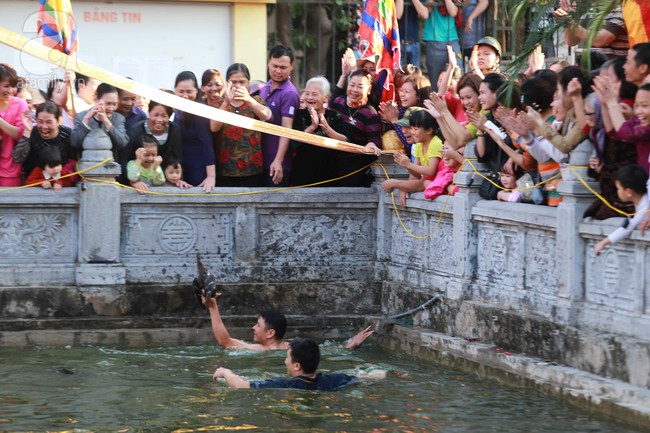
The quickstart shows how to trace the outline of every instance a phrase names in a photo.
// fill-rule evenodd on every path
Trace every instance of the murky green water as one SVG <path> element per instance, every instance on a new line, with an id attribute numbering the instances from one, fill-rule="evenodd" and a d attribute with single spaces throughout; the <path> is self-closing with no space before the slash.
<path id="1" fill-rule="evenodd" d="M 367 372 L 375 368 L 389 369 L 387 380 L 360 383 L 338 393 L 327 393 L 281 390 L 229 390 L 223 382 L 212 383 L 211 375 L 217 365 L 227 366 L 249 379 L 261 379 L 286 375 L 283 352 L 260 354 L 224 351 L 213 346 L 174 347 L 151 349 L 116 349 L 97 347 L 84 347 L 69 349 L 0 349 L 0 432 L 34 431 L 39 432 L 173 432 L 218 431 L 295 432 L 512 432 L 540 433 L 587 432 L 619 433 L 635 431 L 609 422 L 571 407 L 562 401 L 525 390 L 503 387 L 495 381 L 441 367 L 435 364 L 411 359 L 401 353 L 388 353 L 368 343 L 353 353 L 334 345 L 324 347 L 321 371 Z"/>

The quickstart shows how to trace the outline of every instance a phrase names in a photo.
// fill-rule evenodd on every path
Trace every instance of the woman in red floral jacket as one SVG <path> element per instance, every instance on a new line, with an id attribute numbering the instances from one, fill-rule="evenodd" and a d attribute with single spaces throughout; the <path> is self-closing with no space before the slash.
<path id="1" fill-rule="evenodd" d="M 217 140 L 217 185 L 235 187 L 255 187 L 263 185 L 263 163 L 261 141 L 261 133 L 254 131 L 212 120 L 210 123 L 212 132 L 222 132 Z M 228 68 L 226 75 L 227 82 L 225 96 L 220 108 L 226 111 L 248 117 L 265 121 L 270 120 L 272 115 L 271 111 L 259 96 L 251 96 L 249 92 L 250 82 L 250 73 L 245 64 L 235 63 Z"/>

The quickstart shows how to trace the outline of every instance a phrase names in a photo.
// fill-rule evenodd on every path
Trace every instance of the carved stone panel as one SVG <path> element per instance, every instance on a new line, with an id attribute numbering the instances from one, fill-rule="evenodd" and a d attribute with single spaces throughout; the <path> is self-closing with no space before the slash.
<path id="1" fill-rule="evenodd" d="M 412 265 L 420 269 L 424 268 L 429 254 L 429 239 L 419 239 L 408 234 L 406 230 L 417 236 L 426 236 L 430 231 L 429 220 L 424 213 L 404 212 L 400 211 L 400 217 L 404 227 L 400 222 L 400 220 L 394 213 L 391 222 L 391 246 L 390 253 L 391 261 L 395 264 Z"/>
<path id="2" fill-rule="evenodd" d="M 643 303 L 643 291 L 640 261 L 636 256 L 643 253 L 623 243 L 608 246 L 598 258 L 592 253 L 594 244 L 593 240 L 587 248 L 586 273 L 586 301 L 592 303 L 608 306 L 617 310 L 633 312 L 641 310 Z"/>
<path id="3" fill-rule="evenodd" d="M 336 213 L 336 210 L 329 209 L 321 213 L 311 213 L 303 209 L 293 212 L 259 212 L 258 217 L 258 258 L 277 263 L 302 263 L 325 264 L 337 262 L 347 263 L 351 260 L 373 260 L 375 255 L 375 242 L 376 222 L 374 213 Z"/>
<path id="4" fill-rule="evenodd" d="M 555 233 L 548 232 L 540 230 L 529 229 L 526 235 L 526 253 L 525 257 L 526 269 L 526 288 L 536 292 L 551 295 L 557 295 L 558 283 L 555 264 L 556 264 L 556 250 Z"/>
<path id="5" fill-rule="evenodd" d="M 524 266 L 525 260 L 523 244 L 523 233 L 508 226 L 499 226 L 488 223 L 483 223 L 479 225 L 478 246 L 478 268 L 477 273 L 479 278 L 494 283 L 498 283 L 513 287 L 523 287 Z"/>
<path id="6" fill-rule="evenodd" d="M 443 219 L 439 222 L 439 215 L 434 214 L 429 216 L 431 229 L 427 234 L 432 233 L 430 237 L 426 241 L 429 245 L 429 252 L 426 258 L 426 262 L 427 269 L 434 270 L 439 273 L 454 274 L 454 264 L 453 225 L 451 219 Z"/>
<path id="7" fill-rule="evenodd" d="M 42 261 L 50 263 L 64 263 L 76 260 L 77 242 L 77 219 L 76 214 L 69 211 L 55 211 L 49 208 L 38 212 L 0 213 L 0 258 L 5 262 L 13 262 L 18 263 L 25 262 Z"/>
<path id="8" fill-rule="evenodd" d="M 233 247 L 234 218 L 232 212 L 223 211 L 211 213 L 204 210 L 193 212 L 172 213 L 158 208 L 148 208 L 146 213 L 142 211 L 135 212 L 130 209 L 124 212 L 123 217 L 122 250 L 125 257 L 169 256 L 190 255 L 198 253 L 208 254 L 225 257 L 232 257 Z"/>

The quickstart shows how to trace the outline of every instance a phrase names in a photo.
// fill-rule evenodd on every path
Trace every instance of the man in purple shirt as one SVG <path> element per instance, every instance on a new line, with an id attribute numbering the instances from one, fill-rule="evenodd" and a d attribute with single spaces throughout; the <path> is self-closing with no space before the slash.
<path id="1" fill-rule="evenodd" d="M 148 119 L 147 114 L 141 109 L 135 105 L 137 95 L 122 89 L 118 89 L 118 105 L 116 111 L 125 117 L 125 127 L 127 131 L 134 125 Z"/>
<path id="2" fill-rule="evenodd" d="M 260 95 L 274 114 L 271 123 L 291 129 L 293 125 L 294 116 L 299 106 L 299 94 L 295 87 L 290 80 L 290 75 L 293 69 L 294 57 L 292 49 L 283 45 L 278 45 L 270 50 L 268 61 L 268 72 L 271 79 L 260 89 Z M 269 134 L 263 134 L 262 145 L 263 150 L 265 186 L 289 186 L 291 166 L 291 155 L 289 151 L 289 139 Z"/>

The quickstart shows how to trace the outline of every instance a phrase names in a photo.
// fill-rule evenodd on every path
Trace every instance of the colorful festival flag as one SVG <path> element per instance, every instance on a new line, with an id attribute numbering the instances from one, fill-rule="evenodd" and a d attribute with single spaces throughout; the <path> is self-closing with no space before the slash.
<path id="1" fill-rule="evenodd" d="M 76 24 L 70 0 L 40 0 L 40 4 L 38 18 L 38 32 L 42 34 L 44 45 L 69 55 L 74 55 L 78 48 L 78 41 Z"/>
<path id="2" fill-rule="evenodd" d="M 400 41 L 394 0 L 366 0 L 359 28 L 359 48 L 361 55 L 361 59 L 368 59 L 375 62 L 377 74 L 385 77 L 381 101 L 393 100 L 395 91 L 393 81 L 393 72 L 400 68 Z"/>
<path id="3" fill-rule="evenodd" d="M 622 5 L 625 24 L 627 28 L 630 46 L 631 47 L 638 43 L 646 42 L 650 41 L 650 1 L 646 0 L 624 0 Z"/>

